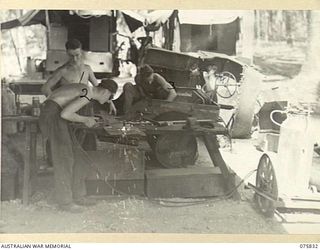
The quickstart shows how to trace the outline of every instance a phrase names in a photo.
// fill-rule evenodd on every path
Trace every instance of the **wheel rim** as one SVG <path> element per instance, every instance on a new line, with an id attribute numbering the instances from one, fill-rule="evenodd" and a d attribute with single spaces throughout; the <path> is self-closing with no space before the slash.
<path id="1" fill-rule="evenodd" d="M 262 191 L 272 197 L 276 199 L 277 199 L 278 195 L 278 191 L 277 182 L 273 165 L 270 158 L 266 155 L 263 155 L 260 160 L 258 167 L 256 181 L 256 186 Z M 256 194 L 256 202 L 260 211 L 265 215 L 267 216 L 271 216 L 274 214 L 275 206 L 274 201 L 271 200 L 264 197 L 260 195 Z"/>
<path id="2" fill-rule="evenodd" d="M 237 91 L 237 87 L 236 85 L 232 86 L 229 84 L 233 82 L 236 83 L 236 79 L 234 75 L 231 73 L 227 71 L 224 71 L 226 72 L 222 72 L 216 79 L 217 93 L 221 98 L 229 98 L 233 96 L 236 92 Z"/>

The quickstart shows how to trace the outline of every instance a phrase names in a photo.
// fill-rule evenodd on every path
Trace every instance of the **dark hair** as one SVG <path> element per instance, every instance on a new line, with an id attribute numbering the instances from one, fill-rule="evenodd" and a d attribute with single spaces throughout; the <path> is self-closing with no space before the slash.
<path id="1" fill-rule="evenodd" d="M 147 77 L 151 75 L 153 72 L 154 74 L 154 70 L 148 65 L 146 64 L 140 68 L 140 75 L 143 77 Z"/>
<path id="2" fill-rule="evenodd" d="M 74 50 L 80 48 L 81 50 L 82 46 L 81 42 L 77 39 L 71 39 L 67 41 L 65 45 L 66 50 L 71 50 L 69 49 Z"/>
<path id="3" fill-rule="evenodd" d="M 113 80 L 109 79 L 103 79 L 99 85 L 97 86 L 101 88 L 108 89 L 111 93 L 115 94 L 117 91 L 118 87 L 117 83 Z"/>

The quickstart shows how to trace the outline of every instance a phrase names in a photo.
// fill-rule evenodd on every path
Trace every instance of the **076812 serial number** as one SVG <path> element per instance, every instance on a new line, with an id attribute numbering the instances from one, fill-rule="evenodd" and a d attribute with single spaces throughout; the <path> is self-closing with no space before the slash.
<path id="1" fill-rule="evenodd" d="M 318 244 L 300 244 L 300 248 L 303 249 L 318 249 Z"/>

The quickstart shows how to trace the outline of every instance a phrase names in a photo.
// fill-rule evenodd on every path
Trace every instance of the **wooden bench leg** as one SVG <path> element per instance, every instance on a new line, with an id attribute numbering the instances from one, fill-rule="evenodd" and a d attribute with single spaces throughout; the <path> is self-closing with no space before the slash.
<path id="1" fill-rule="evenodd" d="M 219 146 L 216 135 L 209 134 L 205 134 L 203 137 L 204 141 L 205 144 L 211 159 L 214 165 L 214 166 L 219 167 L 224 178 L 226 191 L 229 192 L 235 188 L 235 180 L 231 173 L 230 172 L 224 160 L 223 159 L 221 154 L 219 150 Z M 236 189 L 233 193 L 233 198 L 237 200 L 241 198 L 237 190 Z"/>
<path id="2" fill-rule="evenodd" d="M 30 155 L 31 135 L 31 127 L 30 123 L 26 122 L 26 137 L 25 146 L 24 165 L 23 185 L 23 193 L 22 191 L 23 199 L 22 201 L 24 206 L 29 204 L 30 176 L 30 161 L 31 153 Z"/>
<path id="3" fill-rule="evenodd" d="M 31 192 L 31 184 L 35 183 L 35 178 L 37 178 L 37 159 L 36 155 L 37 133 L 37 124 L 35 123 L 31 123 L 27 122 L 26 125 L 26 138 L 25 147 L 24 168 L 23 190 L 23 199 L 22 201 L 24 205 L 28 205 L 29 203 Z M 31 176 L 33 180 L 31 182 Z"/>

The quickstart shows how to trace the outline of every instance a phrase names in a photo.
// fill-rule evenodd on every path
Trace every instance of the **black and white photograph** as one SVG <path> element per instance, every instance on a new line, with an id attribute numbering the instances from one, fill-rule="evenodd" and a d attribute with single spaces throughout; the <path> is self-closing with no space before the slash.
<path id="1" fill-rule="evenodd" d="M 212 235 L 275 235 L 320 234 L 320 10 L 253 9 L 249 10 L 171 9 L 0 9 L 1 37 L 1 185 L 0 234 L 89 233 L 205 234 Z"/>

